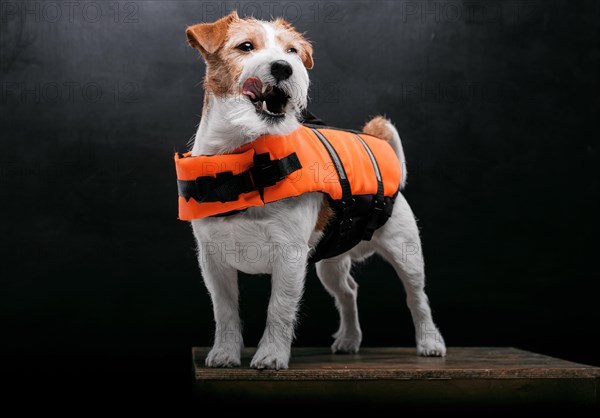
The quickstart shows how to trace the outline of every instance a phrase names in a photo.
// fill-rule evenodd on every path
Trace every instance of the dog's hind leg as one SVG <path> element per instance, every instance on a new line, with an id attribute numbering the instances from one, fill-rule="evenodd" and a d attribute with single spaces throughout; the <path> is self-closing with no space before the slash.
<path id="1" fill-rule="evenodd" d="M 334 297 L 336 306 L 340 315 L 340 325 L 338 331 L 333 335 L 335 340 L 331 348 L 334 353 L 338 352 L 345 353 L 354 353 L 358 352 L 362 338 L 362 334 L 359 323 L 357 305 L 357 298 L 358 286 L 350 274 L 351 264 L 351 259 L 349 255 L 342 255 L 338 257 L 321 261 L 316 264 L 316 270 L 319 278 L 327 291 Z"/>
<path id="2" fill-rule="evenodd" d="M 424 356 L 444 356 L 446 352 L 445 344 L 441 334 L 433 321 L 428 299 L 424 290 L 425 282 L 424 265 L 418 228 L 413 214 L 407 202 L 402 195 L 398 194 L 392 216 L 383 227 L 374 234 L 372 243 L 377 252 L 393 266 L 402 281 L 407 297 L 407 303 L 412 316 L 415 329 L 417 349 L 418 354 Z"/>

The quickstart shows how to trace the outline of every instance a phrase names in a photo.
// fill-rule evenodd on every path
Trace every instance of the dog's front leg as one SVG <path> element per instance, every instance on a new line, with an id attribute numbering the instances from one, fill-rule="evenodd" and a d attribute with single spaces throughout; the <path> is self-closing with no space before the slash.
<path id="1" fill-rule="evenodd" d="M 294 329 L 298 307 L 303 291 L 308 251 L 307 245 L 288 244 L 279 249 L 277 257 L 273 262 L 271 297 L 268 308 L 266 327 L 250 366 L 259 369 L 287 369 L 290 357 L 291 344 L 294 337 Z"/>
<path id="2" fill-rule="evenodd" d="M 214 260 L 209 259 L 200 261 L 203 279 L 212 299 L 215 323 L 215 333 L 213 346 L 206 359 L 206 366 L 211 367 L 228 367 L 241 366 L 241 350 L 243 343 L 238 307 L 238 298 L 239 292 L 237 278 L 237 270 L 231 267 L 215 263 Z"/>

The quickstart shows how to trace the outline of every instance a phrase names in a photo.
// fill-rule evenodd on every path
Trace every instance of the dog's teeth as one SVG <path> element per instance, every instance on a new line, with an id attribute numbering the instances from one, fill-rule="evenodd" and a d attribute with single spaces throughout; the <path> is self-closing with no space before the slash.
<path id="1" fill-rule="evenodd" d="M 263 101 L 262 103 L 262 107 L 264 111 L 269 112 L 267 106 L 266 101 Z"/>
<path id="2" fill-rule="evenodd" d="M 264 94 L 267 88 L 267 84 L 263 84 L 262 88 L 261 93 Z"/>

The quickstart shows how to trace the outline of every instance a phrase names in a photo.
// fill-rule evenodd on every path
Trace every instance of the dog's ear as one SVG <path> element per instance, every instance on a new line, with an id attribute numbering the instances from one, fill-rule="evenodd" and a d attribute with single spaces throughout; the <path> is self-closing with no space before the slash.
<path id="1" fill-rule="evenodd" d="M 311 44 L 307 39 L 306 41 L 305 39 L 301 41 L 301 58 L 304 65 L 307 69 L 311 69 L 314 67 L 313 54 L 313 49 Z"/>
<path id="2" fill-rule="evenodd" d="M 202 55 L 205 59 L 216 52 L 225 41 L 230 24 L 240 19 L 239 18 L 235 10 L 228 15 L 212 23 L 203 23 L 194 25 L 187 28 L 186 33 L 189 45 L 199 50 Z"/>

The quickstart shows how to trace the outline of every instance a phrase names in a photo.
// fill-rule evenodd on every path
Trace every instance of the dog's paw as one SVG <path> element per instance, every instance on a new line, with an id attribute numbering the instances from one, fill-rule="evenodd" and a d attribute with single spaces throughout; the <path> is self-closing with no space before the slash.
<path id="1" fill-rule="evenodd" d="M 334 354 L 339 353 L 353 354 L 358 352 L 362 341 L 362 336 L 360 332 L 356 334 L 344 334 L 339 332 L 334 334 L 335 340 L 331 347 L 331 349 Z"/>
<path id="2" fill-rule="evenodd" d="M 255 368 L 260 370 L 265 369 L 279 370 L 288 368 L 290 353 L 285 350 L 279 349 L 273 345 L 267 345 L 265 346 L 260 346 L 254 356 L 250 364 L 252 368 Z"/>
<path id="3" fill-rule="evenodd" d="M 444 357 L 446 354 L 446 347 L 443 339 L 439 333 L 437 336 L 428 335 L 427 337 L 422 340 L 417 342 L 417 353 L 419 356 L 434 357 Z"/>
<path id="4" fill-rule="evenodd" d="M 213 347 L 210 351 L 205 361 L 206 367 L 237 367 L 241 366 L 240 353 L 239 349 L 233 348 L 217 347 Z"/>

